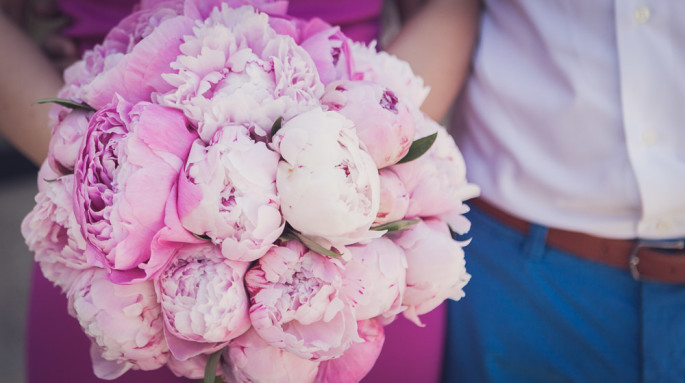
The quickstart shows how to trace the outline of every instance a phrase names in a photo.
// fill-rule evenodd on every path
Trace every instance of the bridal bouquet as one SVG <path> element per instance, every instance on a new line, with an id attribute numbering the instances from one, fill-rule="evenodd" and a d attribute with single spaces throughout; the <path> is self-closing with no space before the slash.
<path id="1" fill-rule="evenodd" d="M 137 10 L 111 31 L 105 39 L 65 72 L 65 85 L 54 101 L 49 159 L 41 167 L 36 205 L 22 223 L 22 232 L 45 276 L 67 294 L 69 311 L 92 341 L 91 354 L 95 375 L 111 380 L 131 369 L 152 370 L 167 365 L 176 375 L 196 379 L 215 374 L 230 382 L 358 382 L 373 366 L 384 341 L 383 327 L 401 314 L 421 325 L 420 317 L 448 298 L 459 299 L 468 280 L 461 243 L 452 239 L 452 232 L 465 233 L 469 228 L 463 201 L 478 194 L 478 187 L 467 182 L 462 156 L 445 130 L 418 110 L 428 91 L 405 63 L 370 46 L 352 42 L 339 29 L 318 19 L 301 20 L 286 15 L 287 2 L 262 0 L 144 0 Z"/>

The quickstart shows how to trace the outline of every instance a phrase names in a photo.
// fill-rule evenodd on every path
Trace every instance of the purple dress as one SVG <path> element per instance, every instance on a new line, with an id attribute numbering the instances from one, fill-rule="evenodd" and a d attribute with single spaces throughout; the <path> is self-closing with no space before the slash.
<path id="1" fill-rule="evenodd" d="M 36 265 L 33 271 L 29 308 L 27 336 L 27 375 L 29 383 L 48 382 L 76 382 L 80 383 L 101 382 L 92 372 L 89 350 L 90 343 L 76 320 L 68 315 L 66 297 L 43 276 Z M 421 318 L 428 326 L 421 328 L 400 317 L 386 328 L 386 341 L 376 366 L 362 382 L 367 383 L 400 382 L 436 382 L 440 380 L 446 310 L 443 305 Z M 378 35 L 382 0 L 291 0 L 288 12 L 295 16 L 306 18 L 317 16 L 333 24 L 340 25 L 347 36 L 360 41 L 370 41 Z M 98 42 L 118 21 L 129 13 L 135 1 L 125 0 L 58 0 L 60 6 L 73 22 L 63 33 L 75 39 L 84 50 Z M 129 371 L 113 382 L 128 383 L 173 383 L 190 382 L 190 380 L 176 377 L 166 367 L 153 371 Z"/>

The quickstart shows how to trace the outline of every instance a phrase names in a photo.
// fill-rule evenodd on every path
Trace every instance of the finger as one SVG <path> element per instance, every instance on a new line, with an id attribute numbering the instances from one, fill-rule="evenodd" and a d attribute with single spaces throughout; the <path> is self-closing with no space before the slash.
<path id="1" fill-rule="evenodd" d="M 68 59 L 75 60 L 78 56 L 78 49 L 75 43 L 70 38 L 55 34 L 51 34 L 46 37 L 41 44 L 43 49 L 48 55 L 49 57 L 57 59 Z"/>
<path id="2" fill-rule="evenodd" d="M 47 18 L 55 17 L 60 15 L 59 8 L 54 0 L 33 0 L 32 3 L 31 9 L 36 16 Z"/>

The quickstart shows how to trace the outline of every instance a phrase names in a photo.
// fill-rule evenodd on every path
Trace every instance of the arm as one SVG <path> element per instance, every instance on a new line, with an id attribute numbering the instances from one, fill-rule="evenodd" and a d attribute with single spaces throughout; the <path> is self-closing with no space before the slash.
<path id="1" fill-rule="evenodd" d="M 50 132 L 48 126 L 48 117 L 49 105 L 39 105 L 34 102 L 42 98 L 52 97 L 56 95 L 61 85 L 61 80 L 58 74 L 36 45 L 25 35 L 4 15 L 0 11 L 0 45 L 4 53 L 0 57 L 0 116 L 0 133 L 9 140 L 11 144 L 36 164 L 40 164 L 46 157 L 50 138 Z"/>
<path id="2" fill-rule="evenodd" d="M 446 113 L 467 78 L 470 69 L 472 53 L 477 36 L 480 4 L 478 0 L 401 0 L 399 5 L 402 16 L 410 15 L 399 34 L 388 47 L 387 51 L 410 63 L 415 73 L 423 78 L 425 82 L 432 89 L 422 107 L 423 111 L 438 122 Z"/>

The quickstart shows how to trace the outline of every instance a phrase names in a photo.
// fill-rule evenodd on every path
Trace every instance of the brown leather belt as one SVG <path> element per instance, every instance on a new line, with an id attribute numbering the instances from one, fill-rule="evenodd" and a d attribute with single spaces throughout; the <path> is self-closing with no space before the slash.
<path id="1" fill-rule="evenodd" d="M 636 280 L 648 280 L 665 283 L 673 283 L 680 284 L 685 283 L 685 253 L 683 241 L 644 241 L 601 238 L 577 232 L 549 228 L 546 241 L 549 246 L 565 251 L 582 258 L 630 271 Z M 513 216 L 493 206 L 481 199 L 475 199 L 468 202 L 495 219 L 521 233 L 528 233 L 531 224 Z"/>

